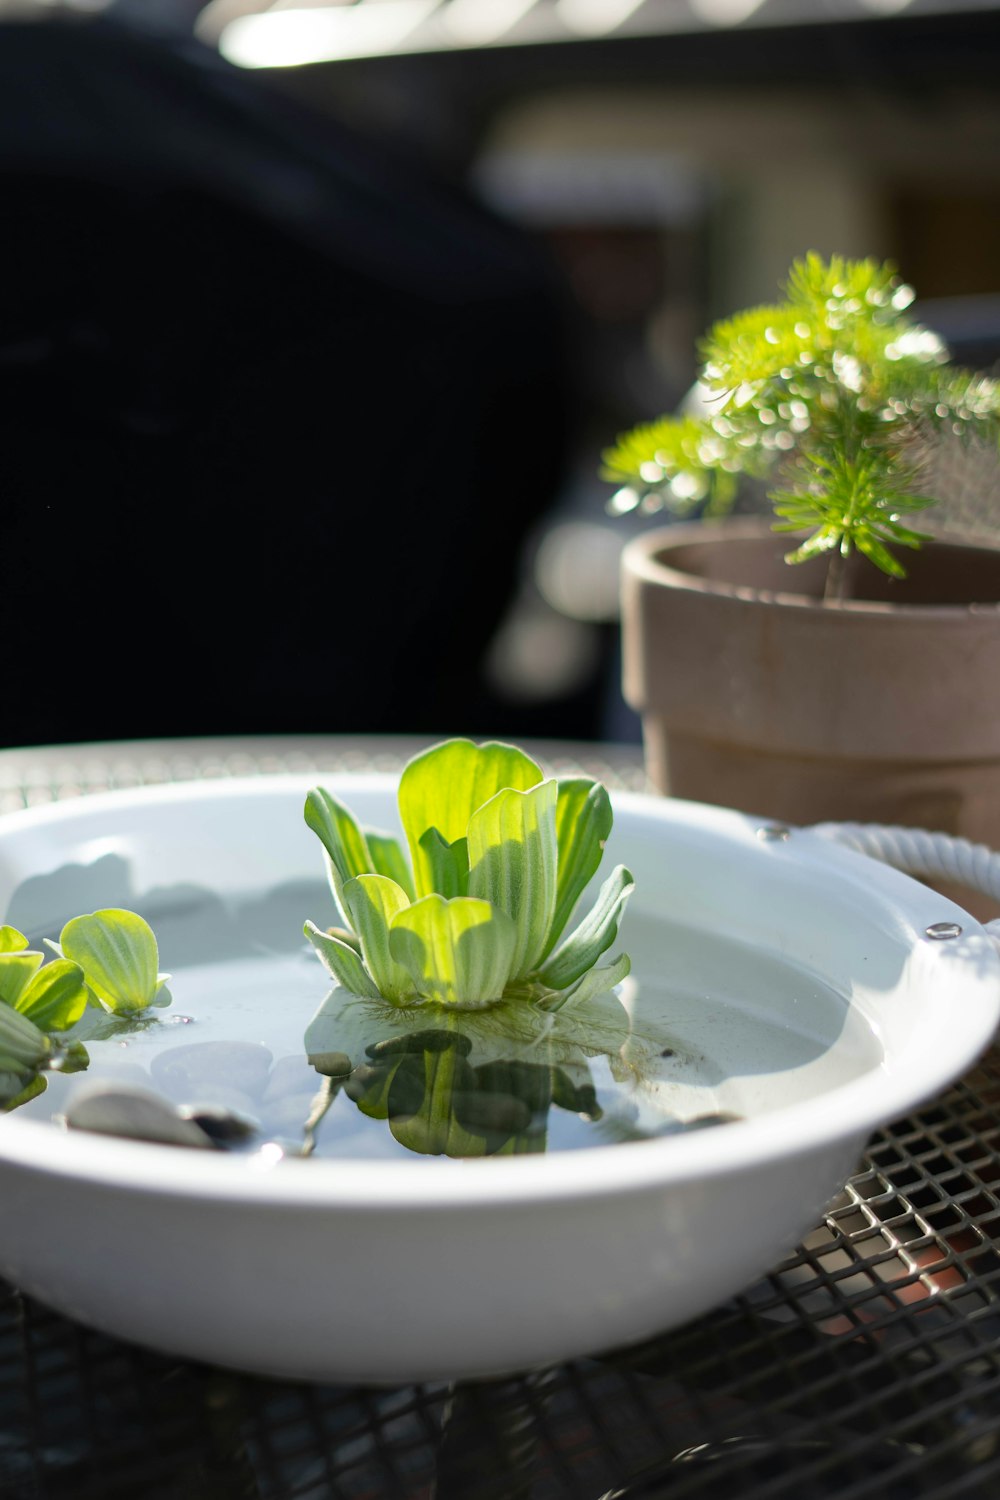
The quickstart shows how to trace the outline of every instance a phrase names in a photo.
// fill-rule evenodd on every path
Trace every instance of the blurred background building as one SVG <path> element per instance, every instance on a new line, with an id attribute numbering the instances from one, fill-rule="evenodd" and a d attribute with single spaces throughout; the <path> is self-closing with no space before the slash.
<path id="1" fill-rule="evenodd" d="M 774 296 L 791 259 L 806 250 L 893 258 L 921 296 L 918 311 L 968 364 L 991 366 L 1000 352 L 1000 4 L 937 0 L 172 0 L 79 0 L 79 4 L 0 6 L 0 168 L 4 190 L 0 346 L 8 578 L 0 613 L 17 700 L 3 715 L 6 744 L 168 733 L 379 730 L 633 737 L 617 692 L 617 553 L 641 518 L 607 519 L 599 452 L 619 430 L 676 406 L 694 378 L 697 336 L 714 317 Z M 991 526 L 977 480 L 974 523 Z"/>

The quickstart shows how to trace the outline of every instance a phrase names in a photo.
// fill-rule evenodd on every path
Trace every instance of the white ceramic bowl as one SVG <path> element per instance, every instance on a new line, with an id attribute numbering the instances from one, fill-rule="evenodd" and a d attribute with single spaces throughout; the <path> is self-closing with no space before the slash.
<path id="1" fill-rule="evenodd" d="M 0 1119 L 0 1272 L 53 1307 L 96 1327 L 178 1355 L 281 1376 L 368 1382 L 497 1375 L 641 1339 L 690 1319 L 744 1286 L 792 1248 L 854 1168 L 870 1131 L 936 1092 L 973 1063 L 997 1025 L 1000 967 L 992 940 L 968 916 L 929 889 L 804 831 L 761 840 L 757 820 L 698 805 L 621 794 L 608 859 L 631 866 L 638 883 L 622 937 L 644 932 L 638 983 L 654 964 L 669 981 L 673 950 L 649 945 L 660 924 L 681 924 L 687 953 L 703 950 L 709 970 L 720 944 L 766 966 L 776 959 L 799 973 L 803 998 L 835 992 L 845 1032 L 868 1040 L 841 1068 L 822 1069 L 838 1045 L 806 1016 L 763 1015 L 768 995 L 733 996 L 733 1034 L 716 1022 L 716 1052 L 743 1074 L 749 1119 L 687 1135 L 548 1155 L 460 1161 L 282 1161 L 195 1152 L 70 1132 L 13 1114 Z M 318 876 L 318 847 L 300 819 L 306 778 L 278 778 L 162 787 L 102 795 L 8 816 L 0 825 L 0 906 L 13 917 L 52 924 L 100 904 L 133 904 L 153 918 L 207 891 L 227 905 L 267 912 L 262 895 Z M 326 781 L 368 824 L 395 825 L 393 778 L 330 776 Z M 812 1061 L 803 1068 L 774 1067 L 743 1044 L 761 1016 L 769 1027 L 815 1037 Z M 961 925 L 961 937 L 934 941 L 925 929 L 942 921 Z"/>

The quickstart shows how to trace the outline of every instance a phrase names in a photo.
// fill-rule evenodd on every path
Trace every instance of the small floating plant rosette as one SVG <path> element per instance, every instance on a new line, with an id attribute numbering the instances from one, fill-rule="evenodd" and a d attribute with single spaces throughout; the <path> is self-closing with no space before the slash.
<path id="1" fill-rule="evenodd" d="M 67 1073 L 87 1070 L 89 1059 L 84 1042 L 139 1025 L 149 1007 L 169 1006 L 171 997 L 165 986 L 171 976 L 159 973 L 157 940 L 148 924 L 136 913 L 116 907 L 77 916 L 63 925 L 58 942 L 45 937 L 42 945 L 56 956 L 46 963 L 46 952 L 30 948 L 28 937 L 11 924 L 0 925 L 0 1110 L 11 1111 L 46 1090 L 45 1074 L 51 1070 Z"/>
<path id="2" fill-rule="evenodd" d="M 603 785 L 587 778 L 547 779 L 538 764 L 521 750 L 503 743 L 452 739 L 410 760 L 399 781 L 398 810 L 409 854 L 392 834 L 363 829 L 343 802 L 321 787 L 308 793 L 304 818 L 323 843 L 331 888 L 344 926 L 324 931 L 309 921 L 304 930 L 336 983 L 356 996 L 404 1007 L 431 1004 L 459 1010 L 481 1009 L 505 1001 L 527 1001 L 552 1012 L 612 988 L 630 973 L 627 954 L 600 962 L 615 942 L 634 878 L 621 864 L 606 878 L 589 913 L 567 934 L 576 906 L 598 868 L 614 821 L 610 799 Z"/>

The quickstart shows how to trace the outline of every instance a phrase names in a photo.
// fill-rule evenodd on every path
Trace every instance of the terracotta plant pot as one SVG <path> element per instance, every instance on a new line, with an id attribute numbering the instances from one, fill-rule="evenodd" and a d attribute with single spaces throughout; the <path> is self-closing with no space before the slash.
<path id="1" fill-rule="evenodd" d="M 862 559 L 853 558 L 848 603 L 822 604 L 823 563 L 791 567 L 782 560 L 790 542 L 763 520 L 675 526 L 642 535 L 625 549 L 623 567 L 624 694 L 642 716 L 648 773 L 655 789 L 796 824 L 835 820 L 895 823 L 938 830 L 1000 847 L 1000 549 L 938 542 L 905 556 L 908 579 L 891 581 Z"/>

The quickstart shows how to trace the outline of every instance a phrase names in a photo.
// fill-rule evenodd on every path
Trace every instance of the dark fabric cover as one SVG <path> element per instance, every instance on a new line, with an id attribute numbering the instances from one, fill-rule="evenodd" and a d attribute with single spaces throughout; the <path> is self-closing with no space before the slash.
<path id="1" fill-rule="evenodd" d="M 566 393 L 559 315 L 547 268 L 528 241 L 405 156 L 296 109 L 195 43 L 155 40 L 106 21 L 0 29 L 0 494 L 5 560 L 0 610 L 9 688 L 0 720 L 0 743 L 9 745 L 187 733 L 384 731 L 481 732 L 514 728 L 484 684 L 480 659 L 512 588 L 523 535 L 551 502 L 561 474 Z"/>

